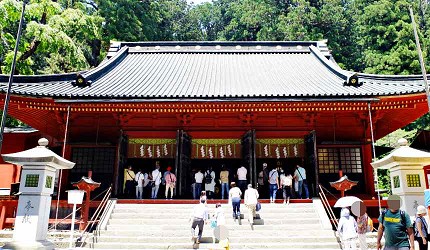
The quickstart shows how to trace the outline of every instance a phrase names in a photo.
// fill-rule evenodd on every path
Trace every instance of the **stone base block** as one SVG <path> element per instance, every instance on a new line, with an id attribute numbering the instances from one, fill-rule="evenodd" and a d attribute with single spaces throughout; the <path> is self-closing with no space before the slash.
<path id="1" fill-rule="evenodd" d="M 49 241 L 38 241 L 30 242 L 12 241 L 14 242 L 10 242 L 3 246 L 2 250 L 9 250 L 7 249 L 16 250 L 54 250 L 55 248 L 55 244 Z"/>

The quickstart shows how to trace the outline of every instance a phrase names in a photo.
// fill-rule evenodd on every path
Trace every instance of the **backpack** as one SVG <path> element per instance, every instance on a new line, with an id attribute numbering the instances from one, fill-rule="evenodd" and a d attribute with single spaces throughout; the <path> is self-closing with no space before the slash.
<path id="1" fill-rule="evenodd" d="M 207 184 L 211 184 L 212 182 L 212 177 L 210 172 L 206 172 L 205 179 L 205 183 Z"/>
<path id="2" fill-rule="evenodd" d="M 406 233 L 407 229 L 406 220 L 405 211 L 401 210 L 399 210 L 400 212 L 402 226 L 404 227 L 404 230 Z M 382 217 L 382 225 L 383 225 L 386 212 L 387 212 L 387 210 L 386 208 L 384 211 L 383 210 L 381 215 Z"/>
<path id="3" fill-rule="evenodd" d="M 367 232 L 372 232 L 374 227 L 373 228 L 373 223 L 372 219 L 368 216 L 367 217 Z"/>

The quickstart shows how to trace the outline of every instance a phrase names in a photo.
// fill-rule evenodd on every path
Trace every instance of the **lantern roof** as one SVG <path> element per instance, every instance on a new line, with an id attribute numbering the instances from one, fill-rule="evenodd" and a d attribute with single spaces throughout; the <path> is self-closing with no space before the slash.
<path id="1" fill-rule="evenodd" d="M 430 153 L 425 151 L 420 150 L 408 147 L 406 139 L 401 138 L 398 142 L 399 147 L 383 158 L 370 164 L 375 168 L 386 169 L 397 166 L 399 162 L 403 162 L 408 163 L 411 165 L 417 165 L 424 166 L 430 164 Z"/>
<path id="2" fill-rule="evenodd" d="M 6 162 L 22 166 L 26 166 L 30 165 L 34 168 L 43 168 L 46 166 L 54 167 L 56 169 L 71 169 L 76 164 L 63 158 L 47 148 L 48 142 L 47 138 L 42 138 L 38 140 L 39 146 L 20 152 L 8 154 L 2 154 L 3 160 Z"/>
<path id="3" fill-rule="evenodd" d="M 338 180 L 334 182 L 330 182 L 330 185 L 336 189 L 341 191 L 345 191 L 350 190 L 354 185 L 355 187 L 358 183 L 358 181 L 355 181 L 349 180 L 349 178 L 345 175 Z"/>
<path id="4" fill-rule="evenodd" d="M 98 182 L 96 182 L 90 177 L 85 177 L 83 176 L 80 180 L 76 182 L 72 182 L 72 185 L 79 188 L 79 190 L 92 191 L 96 188 L 97 188 L 102 184 Z"/>

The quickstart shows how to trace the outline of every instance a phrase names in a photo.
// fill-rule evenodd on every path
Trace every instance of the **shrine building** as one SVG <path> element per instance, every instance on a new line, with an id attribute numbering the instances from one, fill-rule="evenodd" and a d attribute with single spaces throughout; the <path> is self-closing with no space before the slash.
<path id="1" fill-rule="evenodd" d="M 78 180 L 92 170 L 94 180 L 102 183 L 100 191 L 112 184 L 116 196 L 122 193 L 124 168 L 128 165 L 150 171 L 158 160 L 163 171 L 170 165 L 178 178 L 177 195 L 184 198 L 190 198 L 194 170 L 212 167 L 218 176 L 222 163 L 233 172 L 242 165 L 247 168 L 250 182 L 255 185 L 263 163 L 268 163 L 269 168 L 282 167 L 288 172 L 292 172 L 297 164 L 305 166 L 310 191 L 315 197 L 317 182 L 334 191 L 328 184 L 339 179 L 339 170 L 359 184 L 348 193 L 374 194 L 374 175 L 370 164 L 372 160 L 371 119 L 376 140 L 410 123 L 427 112 L 427 103 L 422 76 L 396 76 L 364 74 L 342 70 L 333 59 L 324 41 L 294 42 L 118 42 L 112 43 L 106 58 L 99 66 L 84 72 L 52 75 L 14 76 L 8 114 L 49 136 L 51 149 L 61 154 L 67 128 L 65 158 L 77 164 L 74 168 L 64 173 L 62 184 L 67 185 Z M 3 102 L 7 88 L 8 75 L 0 75 L 0 89 Z M 8 147 L 14 142 L 6 137 L 2 153 L 17 152 L 16 147 Z"/>

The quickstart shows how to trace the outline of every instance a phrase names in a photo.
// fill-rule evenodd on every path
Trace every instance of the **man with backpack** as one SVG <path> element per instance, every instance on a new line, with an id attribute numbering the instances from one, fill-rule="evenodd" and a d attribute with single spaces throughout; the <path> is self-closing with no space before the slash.
<path id="1" fill-rule="evenodd" d="M 205 172 L 205 189 L 207 196 L 208 197 L 212 199 L 213 199 L 213 197 L 215 189 L 215 173 L 212 169 L 212 167 L 209 167 Z"/>
<path id="2" fill-rule="evenodd" d="M 414 239 L 413 226 L 411 222 L 410 217 L 405 211 L 399 209 L 400 207 L 400 197 L 397 195 L 392 195 L 387 199 L 388 209 L 383 211 L 378 219 L 379 223 L 377 239 L 377 250 L 382 249 L 381 240 L 383 234 L 384 234 L 385 242 L 384 250 L 414 250 Z"/>

